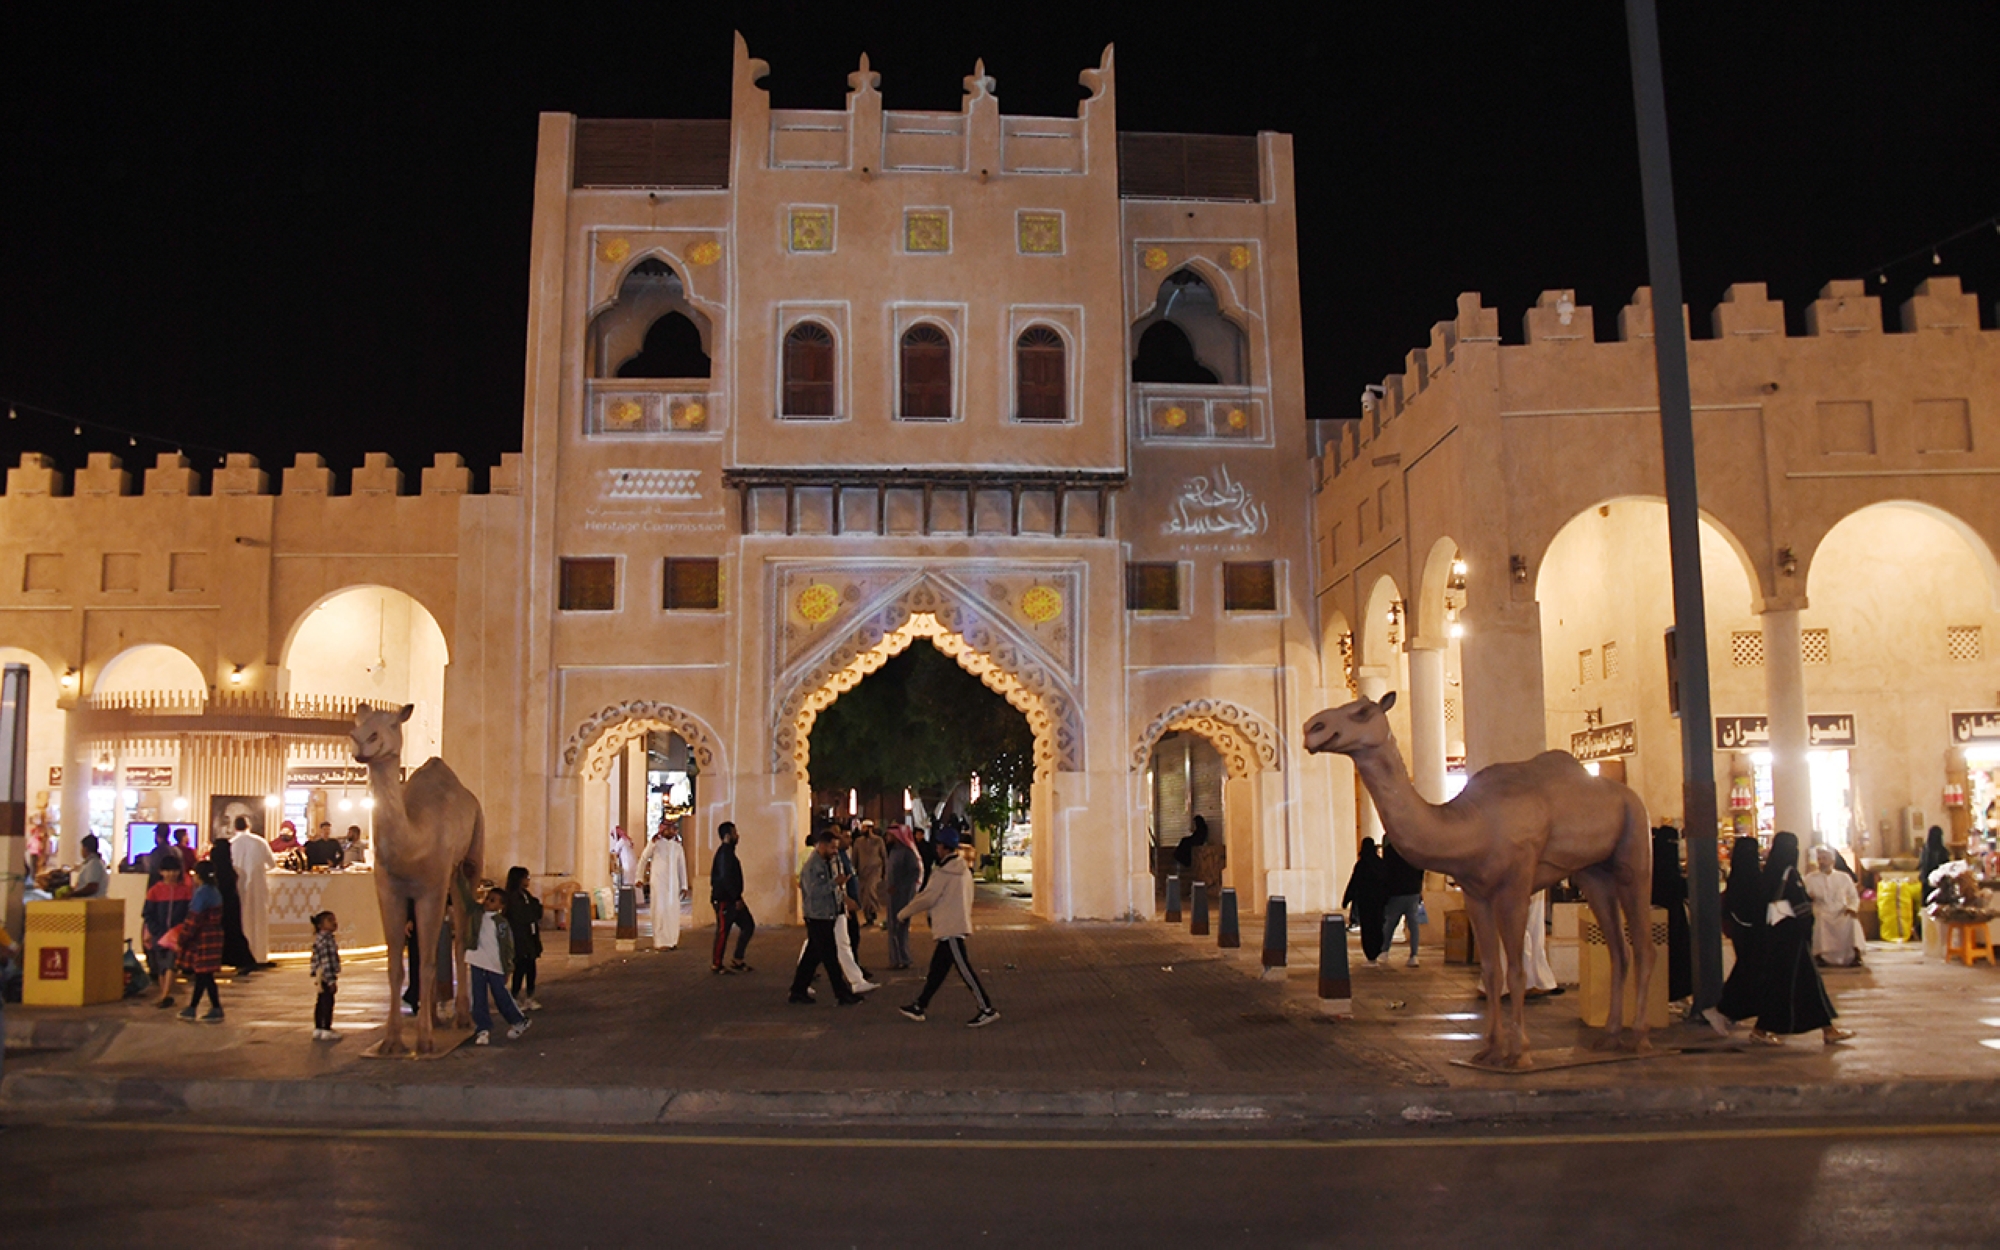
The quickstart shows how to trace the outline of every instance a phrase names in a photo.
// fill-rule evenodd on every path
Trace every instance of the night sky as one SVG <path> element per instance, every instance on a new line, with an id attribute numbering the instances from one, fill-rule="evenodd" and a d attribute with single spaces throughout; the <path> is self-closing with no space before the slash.
<path id="1" fill-rule="evenodd" d="M 1498 305 L 1508 341 L 1540 289 L 1573 286 L 1610 336 L 1619 309 L 1646 274 L 1622 5 L 1585 4 L 1307 6 L 871 5 L 844 19 L 831 4 L 550 6 L 545 17 L 410 12 L 375 16 L 246 5 L 227 16 L 175 6 L 8 5 L 0 25 L 0 391 L 22 414 L 0 424 L 0 457 L 45 450 L 72 467 L 90 450 L 114 450 L 139 466 L 176 445 L 210 465 L 214 449 L 253 451 L 273 470 L 312 450 L 343 470 L 378 449 L 413 471 L 439 450 L 461 451 L 480 471 L 521 442 L 525 299 L 536 113 L 556 109 L 597 117 L 727 117 L 733 27 L 773 66 L 766 83 L 777 106 L 838 108 L 859 53 L 869 52 L 890 109 L 956 109 L 975 57 L 984 57 L 1005 112 L 1074 114 L 1078 73 L 1116 42 L 1120 129 L 1295 135 L 1310 412 L 1350 417 L 1361 386 L 1395 370 L 1467 288 Z M 1932 268 L 1929 245 L 2000 211 L 2000 4 L 1691 5 L 1667 2 L 1661 19 L 1685 279 L 1698 336 L 1729 282 L 1767 281 L 1800 331 L 1803 305 L 1827 279 L 1864 276 L 1887 260 L 1889 313 Z M 1989 224 L 1942 248 L 1943 267 L 1978 292 L 1989 329 L 2000 290 L 2000 235 Z M 136 432 L 72 431 L 41 408 Z"/>

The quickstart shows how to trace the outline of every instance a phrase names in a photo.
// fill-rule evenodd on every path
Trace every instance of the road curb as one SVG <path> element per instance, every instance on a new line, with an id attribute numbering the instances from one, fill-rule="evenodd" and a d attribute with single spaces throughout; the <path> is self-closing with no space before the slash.
<path id="1" fill-rule="evenodd" d="M 965 1089 L 942 1090 L 759 1091 L 620 1086 L 518 1086 L 309 1080 L 183 1080 L 24 1071 L 8 1075 L 0 1089 L 0 1112 L 30 1120 L 178 1115 L 270 1124 L 485 1125 L 627 1128 L 636 1126 L 765 1125 L 866 1127 L 891 1124 L 1038 1125 L 1079 1128 L 1299 1128 L 1320 1125 L 1433 1125 L 1625 1119 L 1792 1118 L 1859 1120 L 2000 1118 L 2000 1081 L 1941 1080 L 1802 1085 L 1494 1090 L 1490 1089 L 1366 1090 L 1282 1094 L 1097 1090 L 1060 1092 Z"/>

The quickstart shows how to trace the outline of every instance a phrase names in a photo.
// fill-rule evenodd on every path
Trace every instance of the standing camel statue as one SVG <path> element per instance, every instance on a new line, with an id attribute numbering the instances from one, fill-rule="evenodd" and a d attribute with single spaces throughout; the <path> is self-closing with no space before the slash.
<path id="1" fill-rule="evenodd" d="M 401 1034 L 400 1000 L 403 990 L 404 962 L 394 948 L 414 902 L 417 947 L 427 961 L 435 955 L 448 890 L 457 878 L 460 922 L 453 936 L 455 1002 L 454 1027 L 470 1027 L 470 998 L 463 933 L 470 918 L 470 883 L 478 881 L 483 861 L 483 815 L 479 802 L 439 757 L 427 761 L 404 782 L 401 776 L 402 726 L 414 712 L 414 704 L 394 712 L 365 708 L 357 714 L 352 732 L 356 759 L 368 767 L 375 831 L 375 880 L 384 933 L 391 947 L 388 969 L 390 992 L 386 1032 L 371 1053 L 387 1056 L 406 1053 Z M 417 1055 L 432 1054 L 437 977 L 422 977 L 417 1022 Z"/>
<path id="2" fill-rule="evenodd" d="M 1456 798 L 1440 806 L 1425 802 L 1411 782 L 1385 716 L 1397 697 L 1392 691 L 1378 703 L 1365 698 L 1315 714 L 1305 726 L 1305 750 L 1349 755 L 1378 810 L 1387 839 L 1410 864 L 1454 877 L 1463 890 L 1479 951 L 1487 1000 L 1486 1043 L 1473 1062 L 1508 1067 L 1530 1067 L 1524 1019 L 1526 979 L 1522 948 L 1532 893 L 1567 877 L 1578 883 L 1605 935 L 1611 958 L 1610 1007 L 1602 1048 L 1623 1044 L 1639 1052 L 1649 1049 L 1646 1008 L 1654 961 L 1650 930 L 1651 834 L 1643 801 L 1618 781 L 1593 776 L 1569 753 L 1548 750 L 1527 761 L 1494 764 L 1478 771 Z M 1620 932 L 1627 933 L 1637 962 L 1637 1007 L 1630 1040 L 1622 1032 L 1623 993 L 1630 959 Z M 1511 1015 L 1503 1023 L 1501 964 L 1491 953 L 1504 952 Z"/>

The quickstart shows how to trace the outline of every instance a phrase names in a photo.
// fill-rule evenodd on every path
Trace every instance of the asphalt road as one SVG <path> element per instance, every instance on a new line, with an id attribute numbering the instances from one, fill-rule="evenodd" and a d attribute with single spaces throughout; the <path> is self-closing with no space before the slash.
<path id="1" fill-rule="evenodd" d="M 13 1127 L 0 1134 L 0 1242 L 11 1248 L 182 1245 L 593 1247 L 680 1244 L 858 1246 L 1640 1246 L 1991 1246 L 2000 1240 L 2000 1125 L 1626 1130 L 1610 1134 L 1426 1134 L 1373 1138 L 1102 1140 L 924 1130 L 902 1137 L 525 1133 L 84 1124 Z"/>

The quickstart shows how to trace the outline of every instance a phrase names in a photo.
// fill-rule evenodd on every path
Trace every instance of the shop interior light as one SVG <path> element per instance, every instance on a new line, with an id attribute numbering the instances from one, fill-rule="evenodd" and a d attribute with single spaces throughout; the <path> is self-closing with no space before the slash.
<path id="1" fill-rule="evenodd" d="M 137 791 L 133 789 L 126 789 L 124 792 L 124 801 L 125 805 L 128 810 L 136 807 L 139 800 L 139 796 Z"/>
<path id="2" fill-rule="evenodd" d="M 361 806 L 365 809 L 371 809 L 376 805 L 372 795 L 364 797 L 361 801 Z"/>
<path id="3" fill-rule="evenodd" d="M 1772 753 L 1766 750 L 1751 751 L 1750 755 L 1753 765 L 1761 767 L 1769 767 L 1772 761 Z"/>
<path id="4" fill-rule="evenodd" d="M 265 797 L 265 805 L 269 808 L 279 808 L 282 804 L 282 799 L 280 795 L 276 794 L 270 794 Z"/>
<path id="5" fill-rule="evenodd" d="M 185 796 L 178 796 L 174 801 L 174 809 L 178 812 L 184 812 L 188 810 L 190 805 L 189 799 Z"/>
<path id="6" fill-rule="evenodd" d="M 1459 577 L 1465 577 L 1469 571 L 1467 563 L 1463 558 L 1453 560 L 1452 569 L 1452 573 Z"/>
<path id="7" fill-rule="evenodd" d="M 339 809 L 343 812 L 347 812 L 352 810 L 353 804 L 352 800 L 343 798 L 339 803 Z"/>
<path id="8" fill-rule="evenodd" d="M 858 814 L 858 790 L 850 788 L 849 815 L 852 816 Z"/>
<path id="9" fill-rule="evenodd" d="M 1462 622 L 1454 621 L 1449 625 L 1449 636 L 1455 639 L 1463 638 L 1466 633 L 1466 627 Z"/>
<path id="10" fill-rule="evenodd" d="M 1969 746 L 1964 749 L 1964 755 L 1968 764 L 1991 764 L 2000 763 L 2000 746 L 1985 745 L 1987 746 Z"/>

